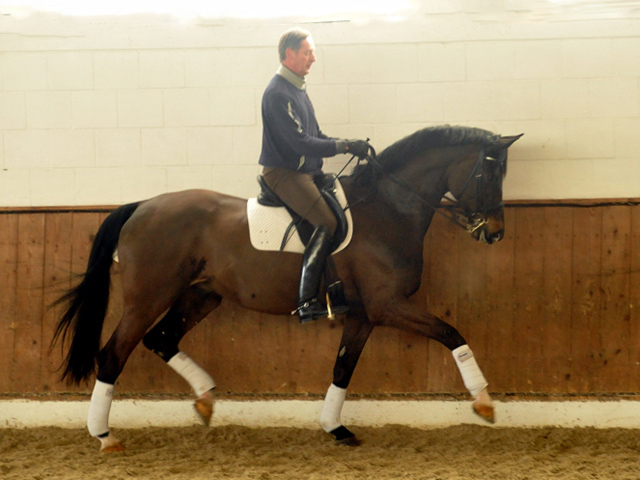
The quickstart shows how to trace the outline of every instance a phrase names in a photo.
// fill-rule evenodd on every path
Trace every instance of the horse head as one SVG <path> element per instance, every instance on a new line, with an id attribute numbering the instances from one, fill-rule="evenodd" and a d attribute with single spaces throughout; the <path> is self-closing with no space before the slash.
<path id="1" fill-rule="evenodd" d="M 438 127 L 430 127 L 420 130 L 388 147 L 376 158 L 375 151 L 368 159 L 368 163 L 354 168 L 353 176 L 364 184 L 384 181 L 393 187 L 386 190 L 386 196 L 398 209 L 402 209 L 409 199 L 416 200 L 425 212 L 440 213 L 459 226 L 464 228 L 477 240 L 490 244 L 501 240 L 504 233 L 504 220 L 502 196 L 502 183 L 506 174 L 507 150 L 521 135 L 503 137 L 486 130 L 470 127 L 445 125 Z M 444 194 L 449 203 L 438 205 Z"/>
<path id="2" fill-rule="evenodd" d="M 449 191 L 455 198 L 451 209 L 455 211 L 457 217 L 464 225 L 469 233 L 477 240 L 490 244 L 500 241 L 504 235 L 504 206 L 502 198 L 502 183 L 506 175 L 507 165 L 507 150 L 522 134 L 514 136 L 498 137 L 490 143 L 455 163 L 448 180 Z"/>

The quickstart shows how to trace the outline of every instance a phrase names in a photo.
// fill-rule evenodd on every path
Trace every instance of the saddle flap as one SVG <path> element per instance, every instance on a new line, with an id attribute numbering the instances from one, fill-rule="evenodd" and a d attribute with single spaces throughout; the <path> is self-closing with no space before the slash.
<path id="1" fill-rule="evenodd" d="M 300 253 L 304 252 L 304 244 L 300 237 L 303 232 L 299 230 L 298 234 L 291 232 L 294 225 L 298 231 L 299 215 L 295 221 L 289 210 L 283 206 L 281 200 L 276 200 L 280 207 L 267 206 L 259 200 L 260 194 L 257 198 L 249 199 L 247 203 L 247 210 L 251 242 L 255 249 L 266 251 L 282 251 Z M 347 247 L 351 239 L 352 233 L 352 220 L 351 213 L 347 206 L 347 199 L 341 184 L 335 177 L 330 176 L 327 180 L 335 191 L 335 197 L 324 196 L 326 201 L 334 212 L 339 211 L 338 222 L 338 227 L 331 246 L 334 254 Z M 268 187 L 261 192 L 266 192 L 263 200 L 269 205 L 273 204 L 269 192 L 273 193 Z M 265 183 L 262 178 L 258 177 L 258 182 L 261 186 Z M 314 227 L 307 223 L 310 227 L 309 237 Z"/>
<path id="2" fill-rule="evenodd" d="M 337 227 L 331 243 L 331 251 L 335 250 L 346 238 L 349 226 L 344 210 L 336 196 L 339 183 L 336 174 L 322 174 L 315 175 L 313 179 L 325 201 L 337 220 Z M 280 198 L 268 185 L 262 175 L 258 175 L 257 180 L 260 187 L 260 191 L 257 197 L 257 202 L 266 207 L 283 207 L 287 209 L 292 218 L 292 226 L 288 229 L 295 228 L 303 244 L 306 245 L 314 231 L 314 227 L 306 220 L 300 216 L 286 205 Z M 283 242 L 289 241 L 287 238 L 290 231 L 286 231 Z"/>

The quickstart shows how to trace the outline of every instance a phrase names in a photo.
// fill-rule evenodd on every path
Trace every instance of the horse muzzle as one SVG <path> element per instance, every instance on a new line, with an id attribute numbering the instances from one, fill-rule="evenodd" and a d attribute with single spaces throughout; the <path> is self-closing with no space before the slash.
<path id="1" fill-rule="evenodd" d="M 491 244 L 499 242 L 504 236 L 504 221 L 493 217 L 487 217 L 480 215 L 475 215 L 467 224 L 467 230 L 473 238 L 486 244 Z"/>

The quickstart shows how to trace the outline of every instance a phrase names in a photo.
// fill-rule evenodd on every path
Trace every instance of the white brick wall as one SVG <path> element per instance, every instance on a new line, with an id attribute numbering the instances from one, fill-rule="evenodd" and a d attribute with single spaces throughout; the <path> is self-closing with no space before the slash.
<path id="1" fill-rule="evenodd" d="M 136 90 L 124 90 L 118 92 L 118 127 L 162 127 L 164 123 L 163 91 L 159 89 L 138 89 Z"/>
<path id="2" fill-rule="evenodd" d="M 507 135 L 524 132 L 526 136 L 512 147 L 505 192 L 508 199 L 599 198 L 640 197 L 640 19 L 618 2 L 619 9 L 602 15 L 539 0 L 524 0 L 503 2 L 435 0 L 424 3 L 422 10 L 404 22 L 318 22 L 308 25 L 316 40 L 318 60 L 309 77 L 309 91 L 324 133 L 341 138 L 369 137 L 377 150 L 422 127 L 446 123 L 479 126 Z M 170 22 L 150 16 L 101 19 L 40 16 L 21 18 L 0 15 L 0 206 L 28 206 L 118 204 L 185 188 L 208 188 L 243 197 L 255 195 L 261 137 L 260 102 L 262 91 L 278 66 L 276 46 L 279 34 L 290 25 L 284 21 L 209 21 Z M 327 170 L 338 171 L 347 159 L 342 156 L 327 160 Z"/>
<path id="3" fill-rule="evenodd" d="M 96 162 L 96 167 L 115 167 L 138 166 L 142 164 L 141 144 L 141 130 L 137 128 L 105 128 L 95 130 Z"/>
<path id="4" fill-rule="evenodd" d="M 93 56 L 94 82 L 96 90 L 111 90 L 111 91 L 136 89 L 140 87 L 138 60 L 138 52 L 135 50 L 130 51 L 126 50 L 108 51 L 94 51 Z"/>
<path id="5" fill-rule="evenodd" d="M 26 103 L 27 129 L 47 129 L 72 128 L 72 93 L 69 91 L 30 91 L 26 93 Z"/>
<path id="6" fill-rule="evenodd" d="M 26 119 L 25 96 L 24 92 L 14 92 L 8 91 L 6 92 L 0 92 L 0 130 L 22 129 L 26 128 Z"/>
<path id="7" fill-rule="evenodd" d="M 83 91 L 75 91 L 72 95 L 72 123 L 74 128 L 83 129 L 93 129 L 118 128 L 118 110 L 117 93 L 113 91 L 89 90 Z"/>
<path id="8" fill-rule="evenodd" d="M 87 52 L 75 52 L 55 52 L 47 54 L 48 72 L 48 85 L 50 90 L 93 90 L 93 63 L 92 54 Z"/>

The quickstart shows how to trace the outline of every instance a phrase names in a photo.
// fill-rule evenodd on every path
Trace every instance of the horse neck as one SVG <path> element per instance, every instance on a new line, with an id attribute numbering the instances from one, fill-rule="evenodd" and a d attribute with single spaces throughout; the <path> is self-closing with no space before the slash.
<path id="1" fill-rule="evenodd" d="M 378 182 L 379 188 L 390 201 L 395 204 L 400 212 L 409 199 L 419 209 L 432 211 L 427 205 L 435 206 L 439 204 L 441 199 L 447 191 L 447 174 L 452 160 L 445 150 L 439 149 L 434 151 L 428 150 L 405 162 L 401 166 L 390 171 L 390 175 L 380 175 Z"/>
<path id="2" fill-rule="evenodd" d="M 437 206 L 442 198 L 447 192 L 446 172 L 450 164 L 450 159 L 440 158 L 431 159 L 426 153 L 406 162 L 403 166 L 391 171 L 389 176 L 379 172 L 370 184 L 354 186 L 349 184 L 347 193 L 351 191 L 354 198 L 367 198 L 366 203 L 370 205 L 371 210 L 370 215 L 386 218 L 395 225 L 406 225 L 408 235 L 413 234 L 424 237 L 434 215 L 433 207 Z"/>

